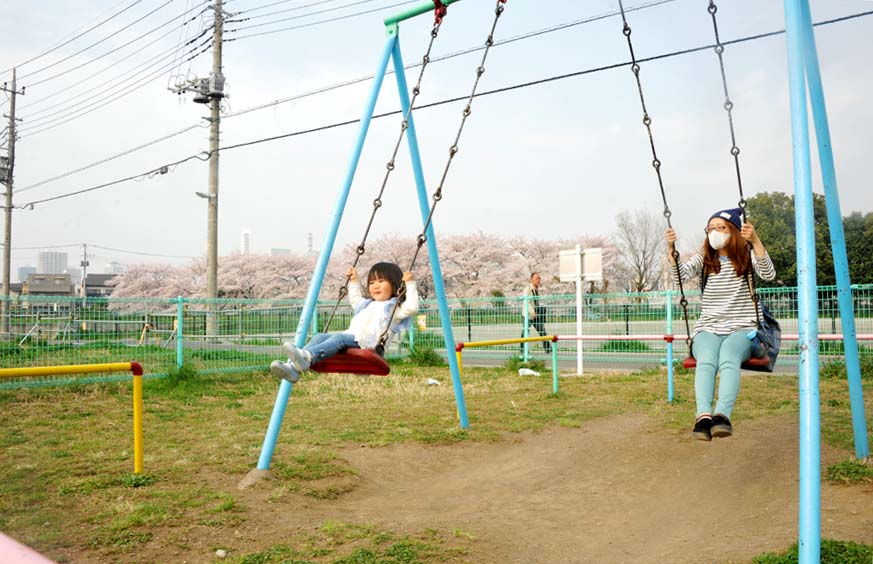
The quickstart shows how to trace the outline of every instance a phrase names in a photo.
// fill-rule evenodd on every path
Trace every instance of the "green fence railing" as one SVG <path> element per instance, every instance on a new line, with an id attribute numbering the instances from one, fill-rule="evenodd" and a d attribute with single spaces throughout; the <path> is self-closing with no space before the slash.
<path id="1" fill-rule="evenodd" d="M 203 374 L 266 369 L 271 361 L 281 355 L 281 342 L 293 339 L 303 306 L 303 300 L 104 298 L 23 295 L 9 298 L 0 323 L 0 368 L 90 363 L 140 361 L 148 376 L 161 376 L 186 362 Z M 668 303 L 672 303 L 675 355 L 684 355 L 684 323 L 676 292 L 653 292 L 633 294 L 584 294 L 582 312 L 582 334 L 606 337 L 582 342 L 586 362 L 659 364 L 666 354 L 663 342 L 634 339 L 639 336 L 665 334 Z M 486 297 L 449 300 L 451 323 L 456 341 L 508 340 L 522 335 L 524 299 L 520 297 Z M 388 356 L 402 356 L 410 346 L 432 348 L 445 354 L 444 340 L 435 300 L 423 300 L 411 333 L 393 343 Z M 539 304 L 545 308 L 545 328 L 548 334 L 576 334 L 576 295 L 541 296 Z M 760 295 L 780 322 L 785 334 L 797 333 L 797 288 L 761 288 Z M 837 334 L 842 331 L 835 287 L 820 287 L 819 292 L 819 334 Z M 873 285 L 852 286 L 857 333 L 873 334 Z M 470 350 L 464 358 L 500 361 L 519 352 L 518 344 Z M 825 361 L 841 359 L 842 341 L 821 341 L 820 351 Z M 319 303 L 312 332 L 321 331 L 334 304 L 332 300 Z M 352 311 L 345 303 L 339 307 L 329 329 L 335 331 L 347 327 Z M 784 340 L 780 362 L 796 362 L 796 341 Z M 699 312 L 699 293 L 689 293 L 689 322 L 692 326 Z M 563 344 L 558 353 L 562 360 L 575 359 L 575 344 Z M 41 384 L 38 380 L 0 382 L 0 388 Z M 873 357 L 873 341 L 861 341 L 861 357 Z M 119 380 L 127 377 L 102 375 L 75 382 Z M 207 335 L 207 318 L 215 316 L 216 334 Z M 42 383 L 60 383 L 59 379 L 46 378 Z M 542 352 L 531 346 L 534 357 Z"/>

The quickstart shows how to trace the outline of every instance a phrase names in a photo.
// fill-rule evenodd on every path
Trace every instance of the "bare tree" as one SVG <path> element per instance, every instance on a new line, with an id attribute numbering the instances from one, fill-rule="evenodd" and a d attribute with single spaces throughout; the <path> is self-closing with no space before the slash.
<path id="1" fill-rule="evenodd" d="M 663 264 L 661 259 L 665 252 L 664 232 L 665 226 L 662 219 L 656 214 L 643 210 L 637 210 L 632 213 L 625 210 L 616 215 L 617 228 L 612 237 L 616 258 L 616 282 L 624 291 L 637 292 L 656 290 L 660 287 Z"/>

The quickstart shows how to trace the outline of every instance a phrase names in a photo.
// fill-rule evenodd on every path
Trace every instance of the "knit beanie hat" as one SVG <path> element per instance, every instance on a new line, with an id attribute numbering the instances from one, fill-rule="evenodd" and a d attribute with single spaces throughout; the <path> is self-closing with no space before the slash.
<path id="1" fill-rule="evenodd" d="M 742 227 L 743 212 L 741 208 L 734 208 L 719 211 L 714 213 L 710 218 L 719 218 L 727 221 L 731 223 L 740 231 Z"/>

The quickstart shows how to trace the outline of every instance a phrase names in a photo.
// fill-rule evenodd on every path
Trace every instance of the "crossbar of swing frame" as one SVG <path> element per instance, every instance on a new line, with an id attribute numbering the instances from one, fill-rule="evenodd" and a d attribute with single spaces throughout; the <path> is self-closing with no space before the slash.
<path id="1" fill-rule="evenodd" d="M 410 8 L 389 16 L 383 20 L 386 27 L 393 26 L 403 21 L 434 10 L 435 8 L 435 3 L 431 0 L 426 0 L 426 1 Z M 442 3 L 446 7 L 461 0 L 459 0 L 443 0 Z"/>

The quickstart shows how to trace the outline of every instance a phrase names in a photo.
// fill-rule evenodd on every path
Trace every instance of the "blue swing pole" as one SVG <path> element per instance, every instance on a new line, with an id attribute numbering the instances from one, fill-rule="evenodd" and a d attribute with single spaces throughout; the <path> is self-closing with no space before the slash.
<path id="1" fill-rule="evenodd" d="M 312 320 L 317 303 L 318 295 L 321 289 L 340 223 L 354 177 L 361 155 L 364 143 L 387 68 L 389 59 L 396 42 L 396 36 L 389 36 L 384 47 L 374 78 L 369 97 L 360 121 L 357 138 L 354 145 L 351 160 L 332 215 L 332 220 L 316 265 L 304 304 L 302 314 L 297 327 L 295 341 L 296 346 L 301 347 L 305 344 L 306 334 Z M 290 382 L 282 380 L 263 444 L 257 468 L 259 470 L 268 470 L 292 387 Z"/>
<path id="2" fill-rule="evenodd" d="M 469 424 L 457 357 L 454 353 L 455 343 L 448 306 L 434 230 L 432 223 L 426 227 L 427 245 L 435 291 L 452 379 L 460 428 L 469 430 Z M 409 111 L 410 102 L 400 46 L 399 37 L 394 44 L 392 57 L 403 115 L 408 115 L 408 128 L 406 133 L 423 222 L 427 222 L 430 211 L 430 203 L 428 199 L 412 112 Z M 388 33 L 398 37 L 400 29 L 394 24 L 388 27 Z"/>
<path id="3" fill-rule="evenodd" d="M 814 123 L 823 184 L 824 188 L 831 243 L 838 291 L 838 296 L 851 407 L 856 458 L 862 460 L 869 457 L 869 451 L 855 320 L 851 285 L 834 161 L 826 107 L 815 40 L 808 1 L 802 1 L 801 5 L 802 29 L 805 39 L 805 68 Z"/>
<path id="4" fill-rule="evenodd" d="M 668 402 L 672 403 L 674 398 L 674 377 L 673 354 L 673 340 L 672 338 L 666 342 L 666 357 L 668 377 L 667 386 L 668 390 L 667 397 Z M 673 333 L 673 318 L 672 291 L 667 289 L 665 302 L 666 314 L 666 334 L 672 337 Z"/>
<path id="5" fill-rule="evenodd" d="M 798 323 L 800 360 L 799 369 L 800 426 L 799 461 L 800 465 L 798 550 L 799 564 L 820 563 L 821 542 L 820 489 L 820 414 L 817 294 L 814 225 L 806 93 L 805 89 L 803 20 L 801 4 L 806 0 L 784 0 L 787 43 L 795 199 L 796 247 L 798 282 Z"/>

